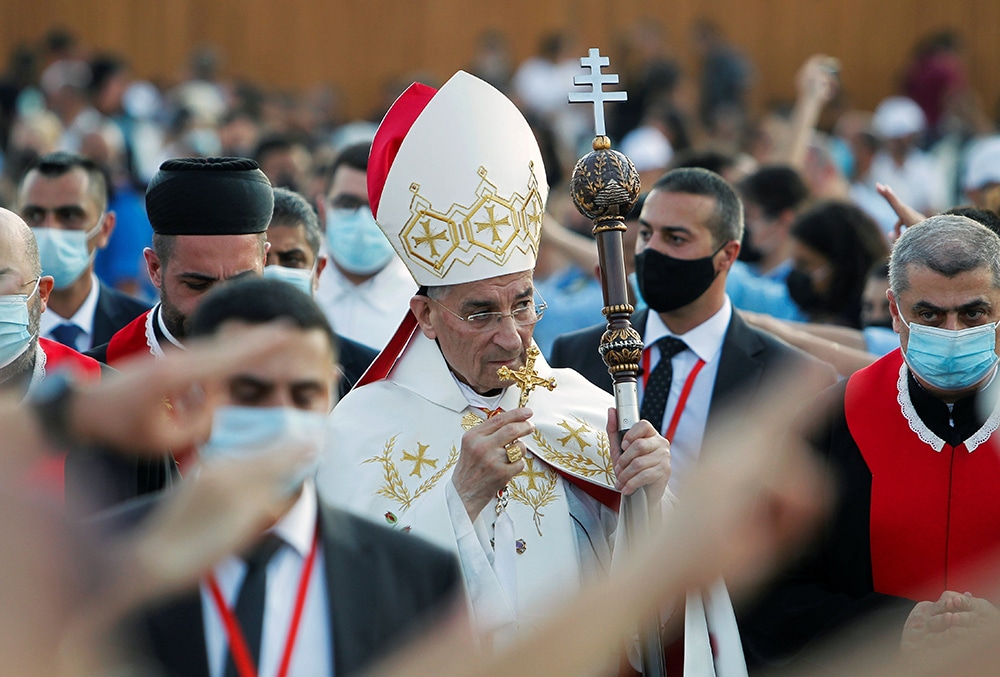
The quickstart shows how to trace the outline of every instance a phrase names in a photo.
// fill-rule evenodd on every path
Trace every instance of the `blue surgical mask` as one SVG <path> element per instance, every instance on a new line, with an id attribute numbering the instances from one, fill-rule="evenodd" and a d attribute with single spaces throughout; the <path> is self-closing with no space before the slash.
<path id="1" fill-rule="evenodd" d="M 88 243 L 101 229 L 104 219 L 103 214 L 91 231 L 66 230 L 55 228 L 32 228 L 38 247 L 43 274 L 54 277 L 54 289 L 63 289 L 74 283 L 83 273 L 93 259 L 94 254 L 88 249 Z"/>
<path id="2" fill-rule="evenodd" d="M 27 295 L 20 294 L 0 296 L 0 368 L 6 367 L 23 354 L 29 347 L 33 338 L 29 330 L 29 316 L 28 301 L 37 292 L 39 280 L 35 280 L 35 286 L 31 293 Z"/>
<path id="3" fill-rule="evenodd" d="M 340 268 L 350 273 L 358 275 L 368 275 L 376 273 L 387 265 L 395 253 L 393 247 L 379 228 L 370 210 L 366 205 L 356 209 L 331 209 L 327 211 L 326 224 L 326 237 L 329 254 Z"/>
<path id="4" fill-rule="evenodd" d="M 314 266 L 309 269 L 291 268 L 274 264 L 266 266 L 263 271 L 263 277 L 267 279 L 277 279 L 288 283 L 310 296 L 313 296 L 313 278 L 316 266 L 314 262 Z"/>
<path id="5" fill-rule="evenodd" d="M 909 330 L 909 336 L 904 357 L 909 367 L 914 373 L 933 387 L 943 390 L 961 390 L 971 387 L 985 378 L 994 368 L 1000 358 L 995 352 L 997 323 L 993 323 L 961 330 L 949 330 L 912 323 L 907 324 L 900 313 L 900 319 Z"/>
<path id="6" fill-rule="evenodd" d="M 307 411 L 289 407 L 267 407 L 223 406 L 215 411 L 209 440 L 199 448 L 201 461 L 246 458 L 257 454 L 278 451 L 289 446 L 301 447 L 308 446 L 314 451 L 309 457 L 309 462 L 299 467 L 289 479 L 289 485 L 292 490 L 297 490 L 307 478 L 314 475 L 319 462 L 319 453 L 322 448 L 328 415 L 324 412 Z"/>

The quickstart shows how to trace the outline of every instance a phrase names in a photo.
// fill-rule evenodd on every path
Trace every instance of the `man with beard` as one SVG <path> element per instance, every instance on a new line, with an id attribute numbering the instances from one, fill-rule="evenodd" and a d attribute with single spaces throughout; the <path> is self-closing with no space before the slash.
<path id="1" fill-rule="evenodd" d="M 717 174 L 703 169 L 686 168 L 670 171 L 655 183 L 640 213 L 635 267 L 639 290 L 651 310 L 635 313 L 631 322 L 642 335 L 646 347 L 641 358 L 642 374 L 639 379 L 640 414 L 670 441 L 672 462 L 671 489 L 676 491 L 697 463 L 706 430 L 720 426 L 722 417 L 746 416 L 751 403 L 770 377 L 785 371 L 796 372 L 811 358 L 767 334 L 748 325 L 734 309 L 725 289 L 728 272 L 737 259 L 743 232 L 743 209 L 732 187 Z M 558 337 L 554 345 L 551 363 L 575 369 L 610 393 L 612 380 L 597 351 L 605 323 Z M 726 589 L 720 585 L 709 592 L 709 607 L 729 603 Z M 709 631 L 718 639 L 723 631 L 725 618 L 708 618 Z M 673 663 L 679 649 L 667 649 L 668 670 Z M 739 410 L 725 405 L 737 399 L 744 403 Z M 686 657 L 693 649 L 685 642 L 683 652 Z M 687 614 L 692 615 L 692 601 L 689 596 Z"/>
<path id="2" fill-rule="evenodd" d="M 87 353 L 114 367 L 131 356 L 148 354 L 161 358 L 166 350 L 182 349 L 189 319 L 207 292 L 221 282 L 243 276 L 261 276 L 267 253 L 266 232 L 273 211 L 273 192 L 270 183 L 253 160 L 238 158 L 190 158 L 165 161 L 147 187 L 146 207 L 154 232 L 152 246 L 144 251 L 149 277 L 160 292 L 160 302 L 114 334 L 109 342 Z M 170 483 L 178 467 L 183 470 L 194 457 L 192 448 L 165 453 L 160 459 L 127 459 L 117 455 L 71 450 L 66 468 L 68 498 L 78 504 L 78 510 L 96 510 L 148 492 L 159 490 Z M 168 402 L 166 407 L 183 406 L 183 402 Z"/>
<path id="3" fill-rule="evenodd" d="M 101 367 L 99 363 L 57 342 L 40 337 L 41 318 L 53 287 L 53 277 L 42 275 L 36 240 L 28 226 L 13 212 L 0 208 L 0 393 L 13 393 L 21 399 L 34 394 L 47 374 L 59 369 L 72 370 L 78 378 L 100 378 Z M 33 467 L 29 480 L 58 493 L 62 492 L 64 455 L 50 457 Z"/>
<path id="4" fill-rule="evenodd" d="M 160 302 L 115 334 L 107 344 L 94 349 L 90 354 L 113 366 L 129 355 L 147 351 L 157 357 L 171 346 L 182 348 L 188 319 L 206 293 L 216 284 L 245 275 L 261 275 L 266 259 L 266 232 L 273 210 L 273 191 L 268 180 L 252 160 L 237 158 L 191 158 L 165 161 L 150 182 L 146 195 L 147 212 L 154 231 L 152 246 L 144 251 L 148 273 L 160 296 Z"/>

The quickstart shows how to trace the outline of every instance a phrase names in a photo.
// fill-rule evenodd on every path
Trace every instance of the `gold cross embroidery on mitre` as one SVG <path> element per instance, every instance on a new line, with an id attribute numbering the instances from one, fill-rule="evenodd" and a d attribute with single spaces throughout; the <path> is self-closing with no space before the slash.
<path id="1" fill-rule="evenodd" d="M 519 407 L 526 406 L 530 392 L 536 387 L 541 386 L 551 391 L 557 386 L 554 378 L 547 379 L 540 377 L 534 367 L 535 361 L 541 352 L 533 344 L 527 351 L 525 366 L 517 370 L 511 370 L 506 365 L 499 368 L 497 374 L 500 379 L 514 381 L 520 390 Z"/>

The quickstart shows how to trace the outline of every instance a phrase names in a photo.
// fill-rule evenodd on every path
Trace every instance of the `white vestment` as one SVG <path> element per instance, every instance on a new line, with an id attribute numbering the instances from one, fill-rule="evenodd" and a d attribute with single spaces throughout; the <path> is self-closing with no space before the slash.
<path id="1" fill-rule="evenodd" d="M 521 439 L 528 449 L 526 470 L 509 483 L 509 505 L 499 518 L 494 498 L 473 523 L 449 478 L 458 459 L 464 431 L 487 416 L 469 404 L 450 372 L 437 345 L 417 331 L 387 378 L 364 386 L 348 394 L 332 412 L 326 448 L 317 481 L 324 498 L 366 517 L 418 534 L 459 556 L 476 627 L 501 642 L 537 625 L 574 592 L 586 576 L 608 570 L 618 514 L 552 470 L 552 466 L 606 490 L 613 490 L 614 474 L 605 424 L 612 397 L 569 369 L 551 369 L 540 357 L 535 366 L 541 377 L 555 377 L 556 389 L 535 388 L 528 400 L 536 433 Z M 507 411 L 518 407 L 519 389 L 508 387 L 498 406 Z"/>

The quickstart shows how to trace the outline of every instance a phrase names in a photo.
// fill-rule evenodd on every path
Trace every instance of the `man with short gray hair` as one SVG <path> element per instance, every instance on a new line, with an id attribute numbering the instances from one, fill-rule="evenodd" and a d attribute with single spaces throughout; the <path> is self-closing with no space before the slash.
<path id="1" fill-rule="evenodd" d="M 964 216 L 939 215 L 908 229 L 895 244 L 890 263 L 889 307 L 901 347 L 851 377 L 832 393 L 837 409 L 816 438 L 817 447 L 838 478 L 839 503 L 820 540 L 798 570 L 767 597 L 757 614 L 767 622 L 754 623 L 755 634 L 745 638 L 758 657 L 778 660 L 796 652 L 806 644 L 877 608 L 898 627 L 901 650 L 916 658 L 972 631 L 1000 628 L 993 576 L 983 577 L 983 560 L 1000 546 L 1000 504 L 994 497 L 1000 474 L 1000 454 L 996 454 L 1000 408 L 998 403 L 996 334 L 1000 317 L 1000 237 Z"/>

